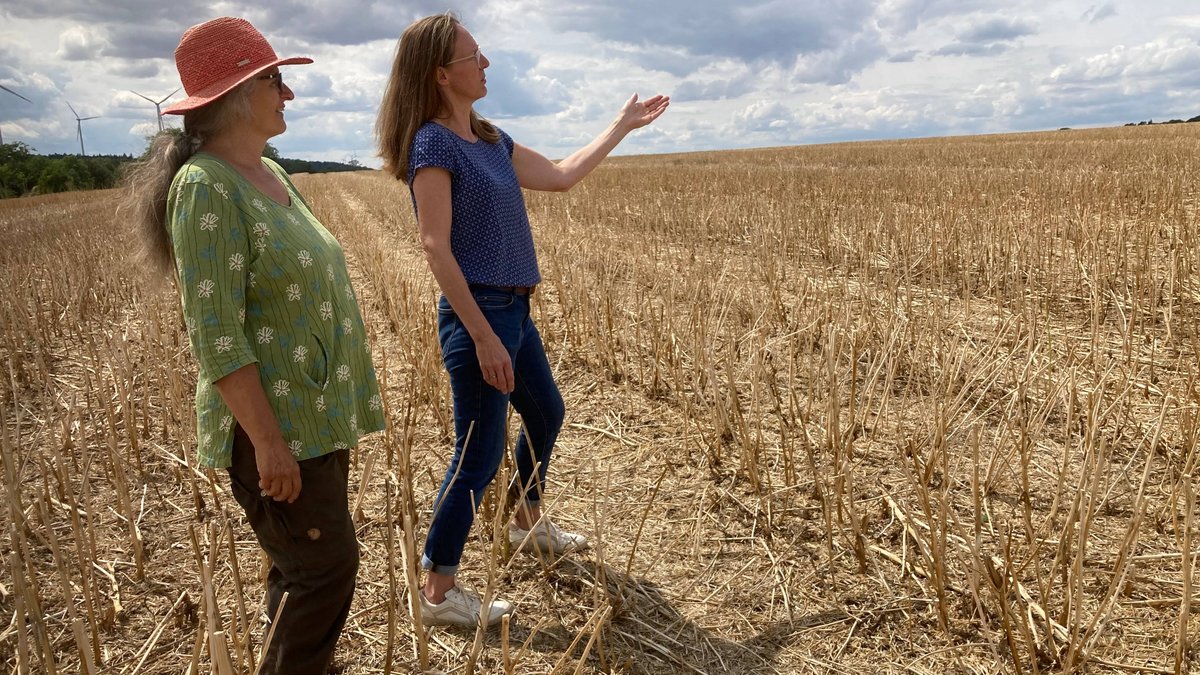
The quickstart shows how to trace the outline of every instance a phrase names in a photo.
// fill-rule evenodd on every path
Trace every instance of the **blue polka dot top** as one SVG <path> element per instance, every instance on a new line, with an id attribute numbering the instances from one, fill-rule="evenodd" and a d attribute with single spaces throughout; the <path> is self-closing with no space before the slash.
<path id="1" fill-rule="evenodd" d="M 480 139 L 473 143 L 465 140 L 444 126 L 431 121 L 421 126 L 414 137 L 409 159 L 408 180 L 410 188 L 417 171 L 427 166 L 446 169 L 452 176 L 452 203 L 451 246 L 453 254 L 468 283 L 499 286 L 534 286 L 541 280 L 524 200 L 512 162 L 513 140 L 501 130 L 501 141 L 493 144 Z M 414 211 L 417 203 L 413 194 Z"/>

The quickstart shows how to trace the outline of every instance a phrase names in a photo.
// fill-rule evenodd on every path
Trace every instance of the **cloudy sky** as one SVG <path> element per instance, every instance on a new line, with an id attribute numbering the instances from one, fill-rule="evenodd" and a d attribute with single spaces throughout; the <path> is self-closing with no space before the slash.
<path id="1" fill-rule="evenodd" d="M 452 9 L 463 19 L 490 59 L 489 95 L 476 106 L 521 142 L 554 157 L 566 155 L 602 130 L 628 94 L 670 93 L 673 107 L 653 127 L 639 132 L 618 149 L 625 153 L 650 153 L 1094 126 L 1200 115 L 1200 4 L 1193 0 L 661 0 L 456 0 L 265 0 L 250 5 L 239 0 L 0 0 L 0 83 L 32 100 L 30 104 L 0 90 L 0 132 L 5 142 L 23 141 L 40 153 L 77 152 L 76 122 L 67 102 L 83 117 L 100 116 L 82 123 L 87 153 L 139 153 L 156 124 L 154 106 L 129 91 L 159 99 L 179 86 L 172 53 L 186 27 L 219 15 L 245 16 L 263 32 L 282 56 L 312 55 L 315 65 L 285 67 L 285 76 L 298 98 L 288 108 L 289 132 L 272 141 L 284 156 L 376 164 L 372 134 L 374 116 L 400 32 L 416 17 Z"/>

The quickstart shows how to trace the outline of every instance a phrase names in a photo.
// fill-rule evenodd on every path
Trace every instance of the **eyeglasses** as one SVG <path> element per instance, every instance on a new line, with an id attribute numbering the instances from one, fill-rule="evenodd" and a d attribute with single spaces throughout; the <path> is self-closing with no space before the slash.
<path id="1" fill-rule="evenodd" d="M 273 86 L 277 89 L 278 92 L 282 93 L 285 86 L 281 71 L 273 73 L 259 76 L 255 79 L 271 81 Z"/>
<path id="2" fill-rule="evenodd" d="M 459 62 L 474 58 L 478 68 L 483 69 L 484 67 L 484 60 L 485 58 L 481 50 L 481 46 L 477 46 L 477 48 L 471 53 L 467 55 L 447 62 L 444 66 L 449 66 Z"/>

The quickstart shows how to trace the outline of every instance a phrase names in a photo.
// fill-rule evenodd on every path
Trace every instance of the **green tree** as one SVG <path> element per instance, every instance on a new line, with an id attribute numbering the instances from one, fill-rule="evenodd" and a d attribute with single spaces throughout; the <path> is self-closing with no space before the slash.
<path id="1" fill-rule="evenodd" d="M 91 156 L 65 155 L 44 156 L 33 154 L 33 150 L 27 144 L 19 143 L 0 144 L 0 198 L 24 196 L 33 192 L 48 193 L 73 190 L 103 189 L 112 187 L 116 181 L 120 165 L 133 159 L 125 155 L 95 155 Z"/>
<path id="2" fill-rule="evenodd" d="M 90 175 L 90 182 L 93 188 L 100 189 L 107 188 L 115 185 L 117 178 L 117 162 L 111 158 L 107 157 L 100 157 L 93 161 L 88 163 L 87 168 Z"/>
<path id="3" fill-rule="evenodd" d="M 65 163 L 61 160 L 53 160 L 46 166 L 40 174 L 37 184 L 37 189 L 39 194 L 46 194 L 67 191 L 71 178 L 66 168 Z"/>
<path id="4" fill-rule="evenodd" d="M 0 144 L 0 197 L 22 196 L 29 188 L 28 167 L 29 159 L 32 155 L 31 148 L 25 144 L 20 142 L 5 144 Z"/>
<path id="5" fill-rule="evenodd" d="M 95 187 L 89 165 L 93 162 L 93 158 L 85 158 L 72 155 L 55 161 L 60 162 L 67 177 L 67 190 L 87 190 Z"/>

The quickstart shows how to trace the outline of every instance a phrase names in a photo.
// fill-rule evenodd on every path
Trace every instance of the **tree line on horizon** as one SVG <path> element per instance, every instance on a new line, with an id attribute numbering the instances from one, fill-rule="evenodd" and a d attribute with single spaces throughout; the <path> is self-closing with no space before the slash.
<path id="1" fill-rule="evenodd" d="M 1147 121 L 1133 122 L 1126 123 L 1124 126 L 1142 126 L 1151 125 L 1172 124 L 1189 123 L 1200 122 L 1200 115 L 1184 120 L 1185 119 L 1172 119 L 1161 122 L 1156 122 L 1152 119 Z"/>
<path id="2" fill-rule="evenodd" d="M 116 186 L 121 178 L 123 165 L 140 158 L 128 154 L 114 155 L 36 154 L 33 148 L 22 142 L 0 143 L 0 199 L 81 190 L 108 189 Z M 274 147 L 268 144 L 264 150 L 264 156 L 275 160 L 289 173 L 323 173 L 361 170 L 368 169 L 353 158 L 348 163 L 282 158 Z"/>
<path id="3" fill-rule="evenodd" d="M 144 157 L 149 148 L 150 137 L 141 157 L 126 154 L 114 155 L 37 154 L 33 148 L 22 142 L 0 143 L 0 199 L 71 191 L 114 188 L 121 178 L 123 165 Z M 302 173 L 328 173 L 370 169 L 354 159 L 344 162 L 322 161 L 282 158 L 269 142 L 264 149 L 264 156 L 277 161 L 289 174 Z M 1200 122 L 1200 115 L 1185 119 L 1172 119 L 1161 122 L 1151 120 L 1125 123 L 1126 127 Z M 170 129 L 162 133 L 180 133 L 179 129 Z"/>

